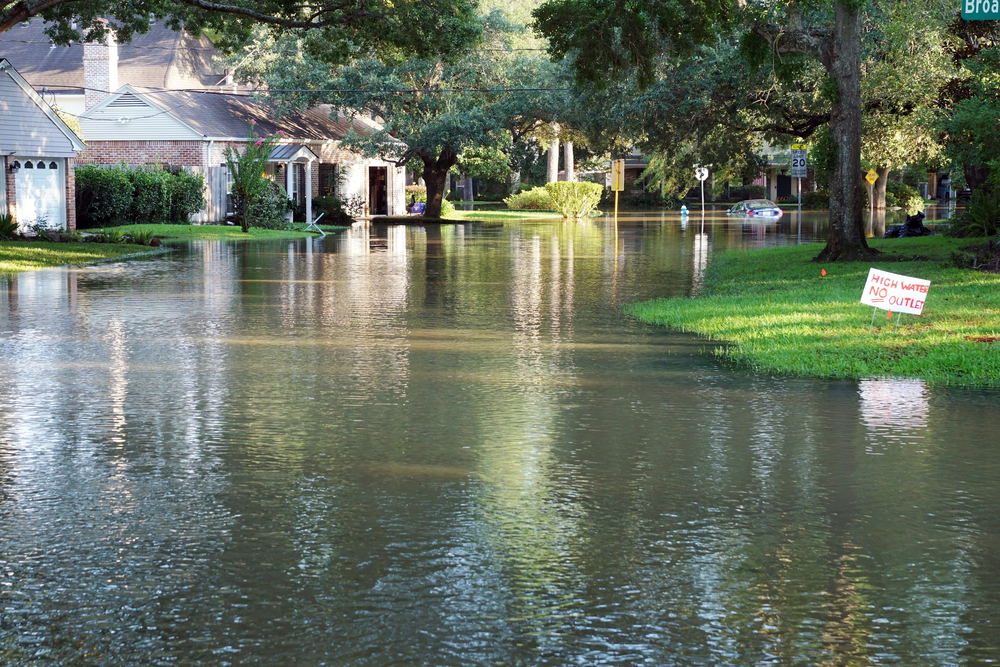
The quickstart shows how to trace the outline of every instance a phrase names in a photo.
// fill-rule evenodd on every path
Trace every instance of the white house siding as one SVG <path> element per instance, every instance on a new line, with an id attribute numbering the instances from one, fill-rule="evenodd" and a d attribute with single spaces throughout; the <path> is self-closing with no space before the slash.
<path id="1" fill-rule="evenodd" d="M 99 141 L 154 141 L 201 140 L 203 136 L 164 110 L 148 103 L 132 93 L 126 93 L 98 105 L 79 118 L 84 136 L 88 142 Z"/>
<path id="2" fill-rule="evenodd" d="M 7 155 L 15 154 L 42 157 L 74 157 L 75 153 L 73 144 L 42 110 L 25 93 L 11 77 L 7 71 L 0 73 L 0 153 Z"/>

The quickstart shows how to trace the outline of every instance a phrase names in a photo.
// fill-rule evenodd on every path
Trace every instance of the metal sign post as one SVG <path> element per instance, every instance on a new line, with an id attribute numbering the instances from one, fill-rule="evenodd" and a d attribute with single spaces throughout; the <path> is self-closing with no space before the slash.
<path id="1" fill-rule="evenodd" d="M 618 202 L 618 193 L 624 190 L 624 182 L 625 160 L 614 160 L 612 163 L 612 189 L 615 195 L 614 219 L 617 228 Z"/>
<path id="2" fill-rule="evenodd" d="M 877 173 L 872 167 L 866 175 L 865 178 L 869 185 L 870 217 L 870 228 L 873 234 L 874 209 L 873 190 L 873 186 L 879 177 Z"/>
<path id="3" fill-rule="evenodd" d="M 798 190 L 798 215 L 799 237 L 801 237 L 802 205 L 802 198 L 801 189 L 802 179 L 808 177 L 807 166 L 807 144 L 791 144 L 791 153 L 790 178 L 797 178 Z"/>
<path id="4" fill-rule="evenodd" d="M 695 176 L 700 181 L 701 189 L 701 198 L 702 218 L 704 219 L 705 202 L 704 199 L 704 183 L 709 174 L 708 169 L 704 167 L 699 167 L 695 169 Z"/>

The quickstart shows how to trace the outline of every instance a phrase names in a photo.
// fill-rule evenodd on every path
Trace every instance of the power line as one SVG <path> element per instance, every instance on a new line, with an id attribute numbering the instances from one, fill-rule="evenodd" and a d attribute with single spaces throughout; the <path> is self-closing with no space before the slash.
<path id="1" fill-rule="evenodd" d="M 568 92 L 570 88 L 530 87 L 512 87 L 510 88 L 443 88 L 421 89 L 416 88 L 400 89 L 249 89 L 239 92 L 234 92 L 222 90 L 187 89 L 144 88 L 138 92 L 144 95 L 150 95 L 180 93 L 215 95 L 244 98 L 251 98 L 257 94 L 284 93 L 323 93 L 327 94 L 346 93 L 371 93 L 375 94 L 412 93 L 431 93 L 472 92 L 495 93 L 518 92 Z M 108 92 L 103 90 L 75 86 L 64 84 L 54 84 L 45 87 L 100 92 Z"/>

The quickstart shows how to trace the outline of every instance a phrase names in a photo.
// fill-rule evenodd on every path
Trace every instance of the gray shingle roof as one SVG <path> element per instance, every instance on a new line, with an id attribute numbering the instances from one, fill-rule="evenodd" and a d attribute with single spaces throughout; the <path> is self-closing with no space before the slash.
<path id="1" fill-rule="evenodd" d="M 208 37 L 196 38 L 187 33 L 171 31 L 158 22 L 144 35 L 136 34 L 131 43 L 118 46 L 120 84 L 130 84 L 137 88 L 202 89 L 217 85 L 224 76 L 212 62 L 217 53 Z M 83 46 L 77 42 L 67 47 L 53 45 L 44 33 L 45 24 L 37 19 L 28 24 L 23 23 L 0 35 L 0 56 L 8 59 L 34 88 L 49 87 L 56 92 L 79 93 L 84 89 Z"/>
<path id="2" fill-rule="evenodd" d="M 142 92 L 148 97 L 185 123 L 208 137 L 242 138 L 248 135 L 250 118 L 256 121 L 256 133 L 261 136 L 268 136 L 280 130 L 284 132 L 285 139 L 297 141 L 343 139 L 352 127 L 357 134 L 365 135 L 373 131 L 373 122 L 360 118 L 350 119 L 340 114 L 330 117 L 333 110 L 330 105 L 320 105 L 302 114 L 295 114 L 278 118 L 266 107 L 247 96 L 216 93 L 203 93 L 178 91 L 160 92 Z"/>

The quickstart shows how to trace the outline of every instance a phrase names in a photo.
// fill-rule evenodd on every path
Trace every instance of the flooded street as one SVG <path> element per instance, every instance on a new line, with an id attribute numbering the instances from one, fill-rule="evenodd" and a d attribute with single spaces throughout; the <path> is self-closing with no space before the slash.
<path id="1" fill-rule="evenodd" d="M 319 239 L 267 242 L 193 242 L 151 259 L 0 277 L 0 665 L 406 665 L 981 665 L 1000 660 L 1000 393 L 925 387 L 920 381 L 873 379 L 852 383 L 760 376 L 716 362 L 701 339 L 635 323 L 619 311 L 630 301 L 697 292 L 714 252 L 813 241 L 824 236 L 823 214 L 788 215 L 775 225 L 749 226 L 725 216 L 653 212 L 598 218 L 579 223 L 538 220 L 431 227 L 358 227 Z"/>

